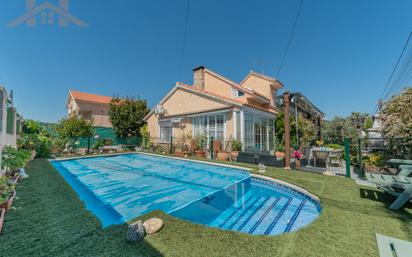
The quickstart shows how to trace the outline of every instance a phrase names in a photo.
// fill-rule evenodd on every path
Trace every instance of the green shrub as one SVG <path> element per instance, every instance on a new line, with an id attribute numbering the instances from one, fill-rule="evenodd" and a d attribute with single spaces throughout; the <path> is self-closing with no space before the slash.
<path id="1" fill-rule="evenodd" d="M 8 177 L 4 176 L 0 178 L 0 204 L 6 202 L 9 197 L 11 193 L 15 188 L 15 185 L 11 183 L 10 182 Z"/>
<path id="2" fill-rule="evenodd" d="M 242 142 L 239 140 L 233 140 L 232 143 L 232 151 L 241 151 L 242 149 Z"/>
<path id="3" fill-rule="evenodd" d="M 344 149 L 344 146 L 343 146 L 339 144 L 328 144 L 324 146 L 330 148 L 337 150 Z"/>
<path id="4" fill-rule="evenodd" d="M 366 165 L 369 165 L 377 167 L 383 167 L 385 165 L 385 161 L 382 155 L 378 153 L 373 153 L 368 155 L 363 158 L 365 160 L 363 160 Z"/>
<path id="5" fill-rule="evenodd" d="M 19 168 L 23 168 L 26 166 L 30 159 L 31 154 L 30 151 L 26 150 L 18 150 L 10 146 L 8 146 L 3 149 L 2 168 L 7 170 L 9 173 L 9 175 L 13 175 Z"/>
<path id="6" fill-rule="evenodd" d="M 21 136 L 21 137 L 18 141 L 18 145 L 19 149 L 34 150 L 37 152 L 36 157 L 41 158 L 49 158 L 51 153 L 51 149 L 52 143 L 51 139 L 45 135 L 41 134 L 25 134 Z"/>

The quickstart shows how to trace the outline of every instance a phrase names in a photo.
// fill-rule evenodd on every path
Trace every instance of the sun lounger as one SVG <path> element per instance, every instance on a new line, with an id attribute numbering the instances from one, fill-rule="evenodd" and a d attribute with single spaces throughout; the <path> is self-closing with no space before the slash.
<path id="1" fill-rule="evenodd" d="M 389 208 L 394 210 L 398 210 L 400 208 L 406 203 L 412 199 L 412 178 L 401 176 L 397 176 L 380 174 L 376 174 L 366 173 L 368 181 L 376 184 L 378 188 L 396 197 L 396 200 L 391 204 Z"/>
<path id="2" fill-rule="evenodd" d="M 378 234 L 376 234 L 377 241 L 380 257 L 395 257 L 393 256 L 402 257 L 407 257 L 411 256 L 410 254 L 412 251 L 412 243 L 407 241 L 402 240 Z"/>
<path id="3" fill-rule="evenodd" d="M 389 165 L 390 164 L 401 165 L 412 165 L 412 160 L 398 159 L 392 159 L 388 160 Z"/>
<path id="4" fill-rule="evenodd" d="M 396 175 L 400 176 L 403 176 L 408 177 L 412 172 L 412 165 L 401 165 L 399 166 L 400 172 Z"/>

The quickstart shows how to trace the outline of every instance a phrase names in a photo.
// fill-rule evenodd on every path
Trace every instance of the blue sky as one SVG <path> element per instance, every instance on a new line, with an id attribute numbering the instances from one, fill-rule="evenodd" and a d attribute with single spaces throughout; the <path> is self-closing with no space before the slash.
<path id="1" fill-rule="evenodd" d="M 6 27 L 7 23 L 23 13 L 25 9 L 25 0 L 0 0 L 0 83 L 14 90 L 16 106 L 25 117 L 46 121 L 56 121 L 66 114 L 65 105 L 69 88 L 107 95 L 132 95 L 147 98 L 152 107 L 174 86 L 176 80 L 192 84 L 192 68 L 203 65 L 238 82 L 252 69 L 274 77 L 279 66 L 299 4 L 299 0 L 278 1 L 190 0 L 185 54 L 182 61 L 182 50 L 186 0 L 103 0 L 70 0 L 70 13 L 88 23 L 91 27 L 81 28 L 72 25 L 66 28 L 38 25 L 32 29 L 23 25 L 13 28 Z M 412 27 L 411 11 L 412 1 L 362 0 L 305 0 L 294 38 L 281 74 L 277 77 L 289 89 L 302 92 L 330 118 L 336 115 L 348 115 L 351 111 L 372 112 Z M 264 67 L 258 62 L 264 59 Z M 48 1 L 56 4 L 57 0 Z M 180 68 L 183 61 L 182 73 Z"/>

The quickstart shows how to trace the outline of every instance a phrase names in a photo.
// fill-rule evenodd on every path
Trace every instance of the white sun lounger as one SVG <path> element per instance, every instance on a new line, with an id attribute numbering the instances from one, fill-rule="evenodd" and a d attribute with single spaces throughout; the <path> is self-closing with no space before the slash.
<path id="1" fill-rule="evenodd" d="M 397 210 L 401 208 L 407 202 L 412 199 L 412 178 L 401 176 L 397 176 L 380 174 L 376 174 L 366 173 L 367 178 L 369 182 L 375 183 L 379 189 L 383 190 L 388 193 L 395 196 L 396 200 L 390 205 L 389 209 Z"/>
<path id="2" fill-rule="evenodd" d="M 396 175 L 400 176 L 403 176 L 408 177 L 412 172 L 412 165 L 401 165 L 399 166 L 400 172 Z"/>
<path id="3" fill-rule="evenodd" d="M 377 241 L 380 257 L 409 257 L 412 251 L 412 243 L 407 241 L 402 240 L 378 234 L 376 234 Z"/>

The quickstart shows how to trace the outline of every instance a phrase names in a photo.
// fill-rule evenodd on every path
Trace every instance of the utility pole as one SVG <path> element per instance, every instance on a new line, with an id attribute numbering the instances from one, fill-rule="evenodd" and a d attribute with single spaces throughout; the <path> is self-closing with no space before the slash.
<path id="1" fill-rule="evenodd" d="M 283 95 L 284 115 L 284 129 L 285 133 L 284 137 L 285 149 L 285 169 L 290 169 L 291 160 L 290 151 L 290 119 L 289 115 L 290 107 L 290 95 L 288 91 L 286 91 Z"/>

